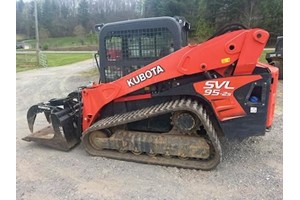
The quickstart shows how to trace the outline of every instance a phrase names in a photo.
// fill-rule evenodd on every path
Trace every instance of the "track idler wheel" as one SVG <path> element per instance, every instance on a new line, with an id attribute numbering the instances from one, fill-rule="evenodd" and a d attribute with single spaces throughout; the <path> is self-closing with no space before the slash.
<path id="1" fill-rule="evenodd" d="M 99 138 L 100 140 L 102 139 L 106 139 L 108 138 L 107 134 L 102 131 L 96 131 L 92 132 L 89 136 L 89 142 L 93 148 L 98 150 L 102 150 L 104 148 L 100 145 L 102 144 L 98 142 Z"/>

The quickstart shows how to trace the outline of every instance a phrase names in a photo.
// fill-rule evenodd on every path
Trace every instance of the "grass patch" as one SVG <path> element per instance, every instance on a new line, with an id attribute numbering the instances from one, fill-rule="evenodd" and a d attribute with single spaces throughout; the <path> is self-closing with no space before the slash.
<path id="1" fill-rule="evenodd" d="M 264 63 L 268 63 L 266 59 L 264 58 L 266 58 L 266 54 L 272 52 L 274 52 L 274 50 L 264 50 L 261 55 L 259 59 L 260 62 Z"/>
<path id="2" fill-rule="evenodd" d="M 47 53 L 49 54 L 45 54 L 47 58 L 48 67 L 50 67 L 61 66 L 78 62 L 93 58 L 93 55 L 88 53 L 69 53 L 71 54 L 63 53 L 62 54 L 56 53 Z M 36 69 L 38 68 L 36 62 L 36 55 L 34 54 L 17 54 L 16 57 L 16 70 L 17 72 L 29 70 Z"/>
<path id="3" fill-rule="evenodd" d="M 37 68 L 36 62 L 36 58 L 35 54 L 17 54 L 16 57 L 16 70 L 17 72 L 30 70 L 33 69 Z"/>
<path id="4" fill-rule="evenodd" d="M 40 48 L 43 49 L 46 44 L 48 48 L 48 50 L 54 49 L 65 48 L 69 47 L 70 48 L 86 46 L 92 45 L 97 46 L 98 44 L 98 40 L 97 35 L 91 35 L 86 37 L 83 39 L 79 39 L 81 38 L 73 36 L 68 37 L 52 38 L 42 39 L 40 42 Z M 34 48 L 36 44 L 35 38 L 31 40 L 27 40 L 23 42 L 30 44 L 32 48 Z"/>
<path id="5" fill-rule="evenodd" d="M 94 58 L 92 54 L 77 54 L 79 53 L 73 54 L 56 54 L 52 53 L 50 54 L 46 54 L 48 62 L 48 66 L 51 67 L 56 66 L 60 66 L 68 64 L 70 64 L 85 60 Z"/>

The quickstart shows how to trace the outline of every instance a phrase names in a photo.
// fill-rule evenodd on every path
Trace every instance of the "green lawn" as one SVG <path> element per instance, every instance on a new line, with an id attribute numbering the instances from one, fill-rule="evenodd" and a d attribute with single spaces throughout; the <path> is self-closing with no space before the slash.
<path id="1" fill-rule="evenodd" d="M 90 36 L 83 39 L 81 39 L 78 37 L 67 37 L 53 38 L 41 39 L 40 42 L 41 49 L 43 49 L 45 46 L 46 44 L 49 49 L 57 48 L 70 47 L 70 48 L 74 47 L 90 45 L 98 45 L 98 40 L 97 35 L 90 35 Z M 23 42 L 30 44 L 32 48 L 35 48 L 36 42 L 35 44 L 35 39 L 31 39 L 33 40 L 28 40 Z"/>
<path id="2" fill-rule="evenodd" d="M 63 53 L 47 53 L 49 54 L 45 54 L 47 59 L 47 63 L 48 67 L 61 66 L 74 63 L 85 60 L 94 58 L 93 57 L 93 55 L 88 53 L 69 53 L 71 54 Z M 16 70 L 17 72 L 29 70 L 38 68 L 36 64 L 36 55 L 34 54 L 17 54 L 16 57 Z"/>
<path id="3" fill-rule="evenodd" d="M 267 63 L 266 58 L 265 60 L 266 54 L 267 53 L 274 52 L 274 50 L 264 50 L 261 55 L 259 59 L 259 61 L 263 63 Z"/>
<path id="4" fill-rule="evenodd" d="M 61 37 L 59 38 L 49 38 L 39 42 L 42 43 L 46 43 L 50 46 L 55 47 L 60 46 L 58 47 L 66 46 L 79 45 L 80 41 L 80 39 L 76 37 Z M 35 40 L 29 40 L 25 42 L 31 44 L 32 47 L 35 47 Z"/>

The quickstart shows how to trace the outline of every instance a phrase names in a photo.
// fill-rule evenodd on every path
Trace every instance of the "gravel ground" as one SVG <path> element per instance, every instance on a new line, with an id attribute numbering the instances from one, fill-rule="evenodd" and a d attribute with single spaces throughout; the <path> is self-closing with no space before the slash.
<path id="1" fill-rule="evenodd" d="M 20 139 L 29 134 L 26 119 L 27 109 L 32 105 L 39 102 L 48 100 L 54 97 L 64 97 L 79 86 L 87 84 L 89 80 L 97 80 L 97 77 L 82 75 L 81 71 L 85 71 L 95 67 L 93 60 L 90 60 L 67 66 L 55 68 L 47 68 L 26 72 L 17 73 L 16 80 L 17 85 L 16 126 L 16 198 L 27 200 L 60 200 L 64 200 L 129 199 L 223 199 L 283 199 L 283 128 L 282 96 L 283 82 L 279 82 L 276 111 L 272 130 L 262 137 L 254 137 L 240 142 L 221 139 L 224 157 L 221 164 L 213 171 L 201 171 L 158 166 L 135 163 L 90 156 L 86 153 L 81 144 L 69 152 L 63 152 L 55 150 L 33 143 L 26 142 Z"/>

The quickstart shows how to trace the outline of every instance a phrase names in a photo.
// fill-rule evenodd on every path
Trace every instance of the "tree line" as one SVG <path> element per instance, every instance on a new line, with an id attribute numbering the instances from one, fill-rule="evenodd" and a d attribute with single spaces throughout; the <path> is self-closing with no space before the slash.
<path id="1" fill-rule="evenodd" d="M 206 39 L 210 36 L 217 30 L 227 24 L 234 23 L 240 23 L 250 28 L 255 27 L 260 27 L 270 32 L 273 41 L 276 37 L 283 34 L 283 0 L 183 0 L 37 0 L 37 8 L 38 12 L 40 37 L 60 37 L 76 35 L 86 35 L 93 32 L 95 24 L 111 22 L 145 17 L 168 16 L 184 16 L 191 24 L 192 29 L 191 36 L 199 41 Z M 20 0 L 16 2 L 16 33 L 24 36 L 27 38 L 35 38 L 34 13 L 34 1 L 26 2 Z"/>

